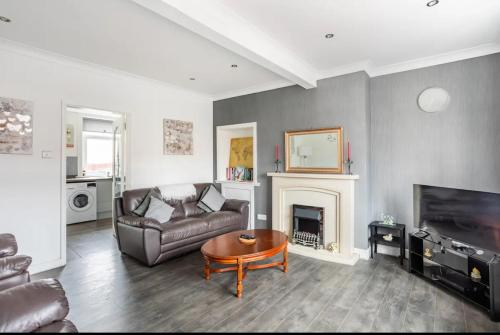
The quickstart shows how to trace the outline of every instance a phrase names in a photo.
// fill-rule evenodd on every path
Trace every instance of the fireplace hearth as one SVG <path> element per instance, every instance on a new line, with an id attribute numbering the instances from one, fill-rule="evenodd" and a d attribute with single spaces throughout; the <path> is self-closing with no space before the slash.
<path id="1" fill-rule="evenodd" d="M 292 206 L 293 210 L 293 226 L 292 243 L 299 244 L 317 249 L 322 249 L 324 240 L 323 231 L 324 208 L 320 207 L 308 206 L 295 204 Z"/>

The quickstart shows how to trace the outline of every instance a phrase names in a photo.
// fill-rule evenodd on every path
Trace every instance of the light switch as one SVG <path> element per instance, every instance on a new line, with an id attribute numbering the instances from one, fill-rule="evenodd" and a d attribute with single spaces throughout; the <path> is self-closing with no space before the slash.
<path id="1" fill-rule="evenodd" d="M 42 151 L 42 159 L 51 159 L 55 158 L 53 156 L 53 152 L 51 151 Z"/>
<path id="2" fill-rule="evenodd" d="M 267 219 L 267 215 L 265 214 L 258 214 L 257 217 L 258 220 L 266 221 Z"/>

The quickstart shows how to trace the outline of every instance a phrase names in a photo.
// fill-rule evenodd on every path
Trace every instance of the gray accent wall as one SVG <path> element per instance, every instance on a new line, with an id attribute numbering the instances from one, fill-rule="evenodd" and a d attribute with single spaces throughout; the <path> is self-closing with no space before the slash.
<path id="1" fill-rule="evenodd" d="M 256 187 L 256 214 L 267 214 L 268 222 L 256 221 L 257 227 L 271 227 L 271 183 L 266 173 L 273 170 L 274 150 L 276 142 L 283 148 L 285 131 L 340 126 L 344 126 L 345 138 L 349 137 L 352 143 L 353 171 L 361 176 L 356 189 L 355 244 L 356 248 L 367 248 L 367 226 L 370 221 L 378 218 L 383 211 L 395 216 L 396 220 L 407 225 L 409 232 L 413 229 L 413 200 L 412 187 L 413 183 L 488 191 L 500 193 L 500 53 L 482 57 L 415 70 L 371 78 L 364 71 L 318 81 L 318 88 L 307 90 L 297 86 L 293 86 L 214 102 L 214 126 L 257 121 L 258 125 L 258 162 L 260 187 Z M 425 113 L 418 108 L 417 97 L 426 88 L 434 86 L 444 87 L 451 95 L 451 106 L 444 112 L 433 114 Z"/>
<path id="2" fill-rule="evenodd" d="M 288 130 L 299 130 L 342 126 L 344 130 L 344 138 L 350 137 L 352 147 L 353 171 L 361 176 L 356 187 L 355 233 L 357 246 L 366 248 L 369 201 L 369 131 L 370 125 L 369 102 L 369 79 L 365 72 L 360 72 L 319 81 L 317 88 L 306 90 L 298 86 L 294 86 L 218 101 L 214 102 L 214 126 L 251 122 L 257 122 L 258 152 L 258 180 L 261 184 L 256 190 L 256 214 L 267 214 L 267 222 L 256 220 L 256 228 L 271 228 L 272 209 L 271 178 L 265 174 L 274 170 L 275 145 L 279 143 L 281 150 L 280 156 L 284 158 L 284 133 Z M 216 156 L 216 147 L 214 147 L 214 158 Z M 214 127 L 214 146 L 216 133 Z"/>
<path id="3" fill-rule="evenodd" d="M 370 79 L 371 113 L 371 156 L 372 218 L 384 211 L 391 213 L 402 223 L 406 224 L 411 232 L 413 225 L 413 184 L 421 184 L 495 192 L 500 192 L 500 53 L 477 58 L 374 78 Z M 422 112 L 418 107 L 417 98 L 420 92 L 429 87 L 440 86 L 447 90 L 451 97 L 451 104 L 446 111 L 434 114 Z"/>

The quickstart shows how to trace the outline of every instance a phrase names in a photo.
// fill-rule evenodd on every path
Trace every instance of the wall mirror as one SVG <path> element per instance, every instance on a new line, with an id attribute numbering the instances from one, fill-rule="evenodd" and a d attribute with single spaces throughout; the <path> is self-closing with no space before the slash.
<path id="1" fill-rule="evenodd" d="M 311 130 L 299 131 L 286 131 L 285 136 L 286 172 L 332 173 L 343 173 L 343 132 L 341 127 L 333 128 Z"/>

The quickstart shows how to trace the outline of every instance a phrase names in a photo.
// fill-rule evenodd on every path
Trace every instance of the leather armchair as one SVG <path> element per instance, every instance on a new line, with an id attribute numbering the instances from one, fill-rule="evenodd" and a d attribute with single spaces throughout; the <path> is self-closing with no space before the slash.
<path id="1" fill-rule="evenodd" d="M 77 332 L 77 329 L 71 321 L 65 319 L 69 312 L 69 305 L 64 291 L 60 283 L 55 279 L 46 279 L 14 287 L 0 292 L 0 332 Z"/>
<path id="2" fill-rule="evenodd" d="M 28 283 L 30 279 L 28 268 L 32 261 L 31 257 L 22 255 L 16 255 L 18 249 L 15 237 L 11 234 L 0 234 L 0 291 L 5 290 L 18 285 Z"/>

